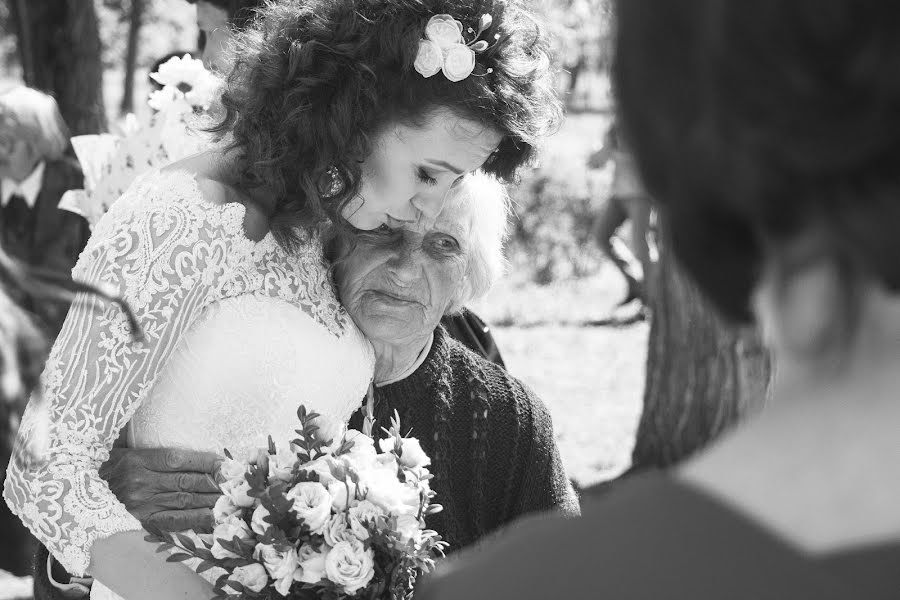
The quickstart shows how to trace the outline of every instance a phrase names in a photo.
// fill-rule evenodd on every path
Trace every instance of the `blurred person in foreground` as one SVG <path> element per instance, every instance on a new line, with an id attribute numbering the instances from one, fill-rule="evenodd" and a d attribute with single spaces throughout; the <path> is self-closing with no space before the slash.
<path id="1" fill-rule="evenodd" d="M 900 39 L 897 35 L 900 5 L 842 0 L 783 2 L 626 0 L 620 1 L 616 77 L 622 115 L 649 191 L 661 206 L 676 255 L 720 310 L 739 322 L 759 321 L 778 364 L 770 408 L 673 472 L 637 477 L 606 495 L 584 501 L 581 520 L 541 518 L 519 523 L 497 539 L 458 560 L 423 586 L 416 600 L 501 598 L 760 599 L 896 599 L 900 585 L 900 235 Z"/>
<path id="2" fill-rule="evenodd" d="M 374 346 L 376 359 L 370 407 L 359 410 L 350 420 L 350 427 L 362 431 L 364 414 L 370 409 L 378 426 L 387 424 L 396 410 L 405 429 L 414 431 L 431 462 L 432 486 L 445 510 L 427 517 L 427 524 L 449 542 L 451 552 L 471 545 L 521 515 L 554 509 L 569 516 L 579 514 L 578 502 L 566 476 L 554 438 L 551 417 L 541 400 L 524 384 L 453 339 L 439 325 L 441 317 L 484 295 L 504 270 L 502 248 L 510 206 L 504 190 L 496 180 L 483 174 L 468 175 L 451 189 L 436 222 L 415 229 L 339 230 L 328 251 L 335 264 L 335 280 L 345 309 Z M 205 452 L 169 449 L 119 449 L 114 449 L 100 473 L 116 496 L 141 523 L 173 531 L 211 529 L 212 515 L 209 499 L 217 499 L 219 491 L 212 476 L 220 456 Z M 42 549 L 35 570 L 35 600 L 60 600 L 86 597 L 92 582 L 87 578 L 72 578 Z"/>
<path id="3" fill-rule="evenodd" d="M 0 216 L 0 244 L 9 255 L 28 265 L 69 277 L 79 255 L 86 245 L 90 233 L 87 222 L 79 215 L 59 207 L 62 196 L 68 190 L 82 187 L 82 174 L 77 164 L 64 155 L 69 144 L 69 134 L 55 100 L 48 95 L 28 87 L 17 87 L 0 95 Z M 34 313 L 38 323 L 52 339 L 58 332 L 69 308 L 67 303 L 36 302 L 34 298 L 22 297 L 16 299 L 25 309 Z"/>

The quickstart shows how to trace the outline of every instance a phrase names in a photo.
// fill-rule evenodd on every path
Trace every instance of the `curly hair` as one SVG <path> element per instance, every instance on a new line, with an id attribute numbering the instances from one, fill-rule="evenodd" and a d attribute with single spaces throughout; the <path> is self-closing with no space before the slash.
<path id="1" fill-rule="evenodd" d="M 536 17 L 516 0 L 300 0 L 271 3 L 261 10 L 253 26 L 238 37 L 235 61 L 222 100 L 226 115 L 213 131 L 231 136 L 230 148 L 238 154 L 237 182 L 251 188 L 263 182 L 278 196 L 270 224 L 276 238 L 287 245 L 295 241 L 292 228 L 328 217 L 342 225 L 340 210 L 359 190 L 362 162 L 370 153 L 371 138 L 393 123 L 419 125 L 440 107 L 498 130 L 503 139 L 482 169 L 504 180 L 514 180 L 518 169 L 534 158 L 536 143 L 560 123 L 562 111 L 552 85 L 548 54 L 548 40 Z M 493 22 L 480 38 L 494 43 L 477 57 L 474 73 L 460 82 L 450 82 L 441 73 L 426 79 L 412 68 L 427 21 L 435 14 L 450 14 L 467 27 L 477 28 L 480 15 L 491 14 Z M 340 184 L 333 188 L 328 184 L 335 173 Z"/>
<path id="2" fill-rule="evenodd" d="M 648 189 L 662 207 L 674 253 L 705 292 L 727 315 L 742 321 L 752 320 L 751 299 L 768 251 L 807 233 L 819 234 L 818 255 L 829 257 L 846 277 L 873 279 L 890 290 L 900 291 L 900 169 L 900 59 L 900 38 L 895 34 L 900 8 L 896 3 L 861 3 L 854 0 L 818 0 L 811 2 L 705 0 L 683 3 L 648 0 L 619 0 L 615 78 L 621 118 Z"/>

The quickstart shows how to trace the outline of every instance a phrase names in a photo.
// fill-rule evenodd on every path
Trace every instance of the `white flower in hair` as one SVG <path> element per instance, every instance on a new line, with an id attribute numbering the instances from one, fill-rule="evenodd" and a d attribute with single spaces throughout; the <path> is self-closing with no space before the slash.
<path id="1" fill-rule="evenodd" d="M 428 78 L 441 71 L 449 81 L 457 82 L 466 78 L 474 71 L 476 52 L 482 52 L 488 48 L 488 42 L 478 39 L 481 34 L 490 27 L 492 20 L 491 15 L 483 14 L 479 21 L 479 29 L 470 43 L 465 42 L 462 23 L 447 14 L 438 14 L 431 17 L 426 25 L 425 36 L 420 42 L 414 65 L 415 70 L 424 77 Z M 470 33 L 475 33 L 470 27 Z"/>
<path id="2" fill-rule="evenodd" d="M 188 53 L 181 57 L 174 56 L 161 65 L 156 72 L 149 76 L 162 86 L 166 96 L 175 99 L 184 99 L 192 108 L 208 108 L 215 97 L 221 82 L 210 71 L 206 70 L 201 60 L 192 58 Z M 160 98 L 160 103 L 166 103 L 164 99 Z"/>

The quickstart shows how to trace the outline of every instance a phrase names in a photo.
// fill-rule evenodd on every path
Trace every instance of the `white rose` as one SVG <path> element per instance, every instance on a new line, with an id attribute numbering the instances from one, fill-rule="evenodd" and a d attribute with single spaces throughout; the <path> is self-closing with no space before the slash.
<path id="1" fill-rule="evenodd" d="M 268 476 L 270 481 L 275 480 L 289 483 L 292 478 L 294 464 L 298 461 L 295 453 L 279 449 L 276 454 L 268 456 Z"/>
<path id="2" fill-rule="evenodd" d="M 421 538 L 422 524 L 414 515 L 402 515 L 397 518 L 397 532 L 400 534 L 401 542 L 405 544 L 412 539 L 417 545 Z"/>
<path id="3" fill-rule="evenodd" d="M 251 528 L 253 532 L 260 536 L 265 535 L 266 530 L 272 525 L 264 520 L 264 519 L 270 515 L 269 510 L 265 508 L 261 503 L 254 511 L 251 518 Z"/>
<path id="4" fill-rule="evenodd" d="M 429 466 L 432 463 L 430 457 L 426 454 L 417 438 L 402 438 L 402 451 L 400 459 L 400 463 L 404 466 L 411 469 L 417 469 Z"/>
<path id="5" fill-rule="evenodd" d="M 367 550 L 359 540 L 340 541 L 328 554 L 326 558 L 325 571 L 329 580 L 343 587 L 346 594 L 352 595 L 369 583 L 374 575 L 374 553 L 371 548 Z"/>
<path id="6" fill-rule="evenodd" d="M 254 551 L 254 558 L 262 563 L 270 576 L 275 582 L 275 588 L 282 596 L 287 596 L 294 581 L 299 581 L 301 570 L 296 550 L 292 547 L 282 551 L 269 544 L 258 544 Z"/>
<path id="7" fill-rule="evenodd" d="M 214 520 L 217 525 L 229 519 L 240 515 L 242 508 L 234 504 L 230 497 L 222 494 L 217 500 L 214 506 L 213 511 Z"/>
<path id="8" fill-rule="evenodd" d="M 311 471 L 317 473 L 320 483 L 327 486 L 330 483 L 336 481 L 336 480 L 331 471 L 331 458 L 327 456 L 323 456 L 302 466 L 300 470 Z"/>
<path id="9" fill-rule="evenodd" d="M 420 507 L 420 500 L 418 490 L 399 481 L 395 472 L 384 468 L 380 468 L 366 472 L 364 481 L 366 493 L 366 498 L 381 508 L 386 512 L 398 516 L 404 514 L 416 514 Z"/>
<path id="10" fill-rule="evenodd" d="M 313 533 L 321 533 L 331 516 L 331 509 L 332 499 L 328 491 L 321 483 L 313 482 L 301 482 L 289 490 L 286 497 L 293 502 L 292 509 L 297 517 L 303 520 Z"/>
<path id="11" fill-rule="evenodd" d="M 239 558 L 239 556 L 221 545 L 219 541 L 221 539 L 230 542 L 234 537 L 238 537 L 241 541 L 248 542 L 253 541 L 253 533 L 242 519 L 234 517 L 219 524 L 214 528 L 213 537 L 214 541 L 211 550 L 212 554 L 217 558 L 221 559 L 228 558 Z"/>
<path id="12" fill-rule="evenodd" d="M 331 546 L 336 546 L 339 542 L 351 539 L 356 539 L 356 537 L 349 527 L 344 515 L 340 514 L 336 514 L 331 518 L 324 531 L 324 537 L 327 544 Z"/>
<path id="13" fill-rule="evenodd" d="M 218 474 L 220 479 L 225 481 L 236 480 L 243 481 L 248 470 L 249 465 L 244 462 L 232 459 L 225 459 L 220 465 Z"/>
<path id="14" fill-rule="evenodd" d="M 469 47 L 462 44 L 457 44 L 449 48 L 444 48 L 444 57 L 442 71 L 445 77 L 449 80 L 455 82 L 460 81 L 466 78 L 473 72 L 475 64 L 475 52 Z"/>
<path id="15" fill-rule="evenodd" d="M 253 563 L 252 564 L 235 568 L 231 574 L 229 579 L 241 584 L 246 588 L 254 592 L 259 592 L 267 585 L 269 580 L 265 569 L 262 564 Z M 229 593 L 237 594 L 237 591 L 233 592 L 229 585 Z"/>
<path id="16" fill-rule="evenodd" d="M 443 52 L 438 43 L 424 39 L 419 41 L 419 46 L 414 64 L 415 70 L 426 78 L 433 76 L 440 71 L 444 61 Z"/>
<path id="17" fill-rule="evenodd" d="M 443 49 L 463 41 L 462 33 L 463 29 L 462 23 L 451 16 L 447 14 L 439 14 L 430 18 L 426 26 L 425 33 L 426 38 L 436 43 Z"/>
<path id="18" fill-rule="evenodd" d="M 328 491 L 332 498 L 332 509 L 337 513 L 344 511 L 348 506 L 348 486 L 351 488 L 356 487 L 351 483 L 346 483 L 335 481 L 328 485 Z"/>
<path id="19" fill-rule="evenodd" d="M 377 519 L 384 514 L 379 507 L 368 500 L 364 500 L 348 510 L 348 520 L 351 530 L 357 538 L 363 541 L 367 540 L 370 536 L 369 530 L 366 525 L 369 523 L 377 523 Z"/>
<path id="20" fill-rule="evenodd" d="M 302 571 L 297 579 L 303 583 L 315 584 L 322 580 L 325 575 L 327 553 L 328 554 L 331 548 L 323 545 L 316 551 L 311 545 L 302 545 L 298 552 L 298 561 Z"/>
<path id="21" fill-rule="evenodd" d="M 312 422 L 319 428 L 316 433 L 316 438 L 327 444 L 337 442 L 340 440 L 344 433 L 345 425 L 342 420 L 332 418 L 321 415 Z"/>
<path id="22" fill-rule="evenodd" d="M 346 439 L 354 444 L 346 456 L 354 467 L 359 468 L 363 468 L 371 464 L 376 460 L 377 454 L 375 449 L 374 440 L 370 437 L 356 430 L 349 430 L 346 434 Z"/>
<path id="23" fill-rule="evenodd" d="M 251 507 L 255 505 L 256 500 L 249 495 L 250 485 L 246 480 L 228 480 L 220 485 L 223 495 L 228 496 L 232 502 L 239 507 Z"/>

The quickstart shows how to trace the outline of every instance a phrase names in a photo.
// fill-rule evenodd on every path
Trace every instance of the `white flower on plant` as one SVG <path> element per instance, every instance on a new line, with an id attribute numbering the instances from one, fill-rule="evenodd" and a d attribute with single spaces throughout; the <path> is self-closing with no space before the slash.
<path id="1" fill-rule="evenodd" d="M 328 545 L 323 545 L 318 550 L 307 544 L 300 547 L 298 554 L 298 560 L 301 570 L 298 580 L 305 583 L 314 584 L 318 583 L 325 577 L 327 556 L 331 549 Z"/>
<path id="2" fill-rule="evenodd" d="M 370 465 L 377 458 L 374 442 L 372 438 L 356 430 L 348 430 L 345 437 L 346 441 L 351 441 L 353 445 L 349 452 L 345 455 L 357 469 Z"/>
<path id="3" fill-rule="evenodd" d="M 406 468 L 415 469 L 425 467 L 431 464 L 431 460 L 422 448 L 418 439 L 414 438 L 400 438 L 401 452 L 399 459 L 400 464 Z M 379 445 L 384 453 L 389 453 L 394 450 L 396 443 L 396 437 L 389 437 L 379 440 Z"/>
<path id="4" fill-rule="evenodd" d="M 268 455 L 268 476 L 270 480 L 277 480 L 287 483 L 291 481 L 293 472 L 293 468 L 297 458 L 293 452 L 282 449 L 278 449 L 275 455 Z"/>
<path id="5" fill-rule="evenodd" d="M 270 511 L 261 504 L 256 507 L 251 518 L 251 530 L 258 535 L 261 536 L 265 535 L 266 530 L 272 525 L 264 520 L 264 519 L 270 515 Z"/>
<path id="6" fill-rule="evenodd" d="M 369 583 L 374 575 L 374 553 L 371 548 L 366 549 L 361 541 L 355 539 L 340 542 L 330 550 L 326 558 L 325 571 L 329 580 L 338 585 L 342 586 L 345 594 L 352 595 Z"/>
<path id="7" fill-rule="evenodd" d="M 235 568 L 229 577 L 229 579 L 241 584 L 245 588 L 254 592 L 260 592 L 267 585 L 269 580 L 265 568 L 260 563 L 252 563 L 248 565 Z M 228 585 L 226 591 L 233 596 L 241 593 Z"/>
<path id="8" fill-rule="evenodd" d="M 341 512 L 347 509 L 348 505 L 348 488 L 355 488 L 354 484 L 337 481 L 334 481 L 328 484 L 328 491 L 332 499 L 332 509 L 336 512 Z"/>
<path id="9" fill-rule="evenodd" d="M 157 111 L 175 114 L 183 114 L 191 111 L 191 105 L 184 99 L 184 95 L 175 88 L 171 87 L 165 87 L 150 93 L 148 100 L 148 105 L 153 109 Z"/>
<path id="10" fill-rule="evenodd" d="M 339 542 L 357 538 L 354 533 L 350 530 L 349 525 L 343 514 L 334 514 L 324 529 L 324 537 L 327 544 L 331 546 L 336 546 Z"/>
<path id="11" fill-rule="evenodd" d="M 230 480 L 226 481 L 219 486 L 224 495 L 229 497 L 233 504 L 239 507 L 253 507 L 257 500 L 249 495 L 251 488 L 249 483 L 244 479 L 242 480 Z"/>
<path id="12" fill-rule="evenodd" d="M 252 556 L 263 564 L 270 577 L 275 581 L 275 588 L 282 596 L 287 596 L 294 581 L 298 581 L 302 572 L 299 562 L 297 551 L 291 546 L 286 550 L 280 550 L 269 544 L 257 544 Z"/>
<path id="13" fill-rule="evenodd" d="M 363 482 L 367 499 L 388 513 L 397 516 L 404 514 L 417 514 L 420 507 L 420 499 L 418 490 L 399 481 L 396 471 L 386 468 L 375 468 L 365 472 Z"/>
<path id="14" fill-rule="evenodd" d="M 352 531 L 357 538 L 363 541 L 367 540 L 370 536 L 369 530 L 366 525 L 369 523 L 377 523 L 377 519 L 385 513 L 376 505 L 370 501 L 366 500 L 362 500 L 355 506 L 349 509 L 348 514 L 348 522 Z"/>
<path id="15" fill-rule="evenodd" d="M 300 482 L 288 491 L 286 495 L 288 500 L 292 501 L 292 510 L 310 529 L 312 533 L 321 533 L 331 516 L 331 510 L 332 498 L 328 491 L 320 482 Z"/>
<path id="16" fill-rule="evenodd" d="M 231 518 L 237 516 L 241 513 L 242 508 L 236 505 L 229 496 L 221 495 L 217 500 L 213 508 L 214 523 L 219 524 Z"/>
<path id="17" fill-rule="evenodd" d="M 333 459 L 329 456 L 323 456 L 302 466 L 302 470 L 315 472 L 319 477 L 319 482 L 324 485 L 328 485 L 336 480 L 332 474 L 331 465 Z"/>
<path id="18" fill-rule="evenodd" d="M 211 551 L 214 557 L 219 559 L 232 558 L 238 558 L 240 556 L 222 546 L 219 540 L 224 540 L 230 542 L 236 537 L 244 542 L 250 542 L 254 539 L 252 531 L 243 520 L 237 517 L 233 517 L 215 526 L 213 533 L 214 542 Z"/>
<path id="19" fill-rule="evenodd" d="M 406 514 L 400 515 L 397 519 L 397 533 L 399 533 L 402 543 L 407 544 L 409 540 L 413 540 L 417 544 L 421 541 L 422 522 L 413 515 Z"/>
<path id="20" fill-rule="evenodd" d="M 229 458 L 227 458 L 219 465 L 218 478 L 223 481 L 239 480 L 244 481 L 249 465 L 245 462 Z"/>

